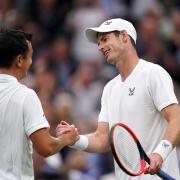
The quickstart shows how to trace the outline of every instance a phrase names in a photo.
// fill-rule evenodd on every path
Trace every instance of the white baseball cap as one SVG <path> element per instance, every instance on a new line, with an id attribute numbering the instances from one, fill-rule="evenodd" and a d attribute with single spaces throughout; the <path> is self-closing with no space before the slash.
<path id="1" fill-rule="evenodd" d="M 136 44 L 137 35 L 136 31 L 133 25 L 129 21 L 119 18 L 115 18 L 117 19 L 111 19 L 104 22 L 98 27 L 94 27 L 88 28 L 85 30 L 85 34 L 87 38 L 90 42 L 97 43 L 97 33 L 102 32 L 106 32 L 119 31 L 126 30 L 127 34 L 130 35 Z"/>

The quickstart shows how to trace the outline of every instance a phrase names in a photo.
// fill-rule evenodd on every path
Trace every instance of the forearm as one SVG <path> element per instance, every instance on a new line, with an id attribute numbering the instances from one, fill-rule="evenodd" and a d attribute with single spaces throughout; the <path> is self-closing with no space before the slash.
<path id="1" fill-rule="evenodd" d="M 178 117 L 176 118 L 171 120 L 168 125 L 167 129 L 163 138 L 164 139 L 165 139 L 171 142 L 172 146 L 174 147 L 179 143 L 180 139 L 180 117 Z"/>
<path id="2" fill-rule="evenodd" d="M 167 121 L 168 121 L 168 125 L 164 135 L 162 139 L 159 144 L 154 151 L 154 153 L 159 153 L 164 161 L 170 153 L 177 144 L 179 143 L 180 139 L 180 109 L 178 105 L 176 104 L 174 104 L 167 107 L 162 110 L 162 114 Z"/>
<path id="3" fill-rule="evenodd" d="M 165 109 L 162 113 L 165 118 L 168 122 L 168 126 L 164 135 L 163 139 L 165 139 L 171 142 L 174 148 L 179 142 L 180 140 L 180 109 L 179 105 L 176 104 L 171 106 L 170 107 Z"/>
<path id="4" fill-rule="evenodd" d="M 33 143 L 33 146 L 36 151 L 37 152 L 42 156 L 46 157 L 54 154 L 61 150 L 64 146 L 71 144 L 73 144 L 76 140 L 77 136 L 77 132 L 75 130 L 73 131 L 69 131 L 69 133 L 65 134 L 60 137 L 57 138 L 50 135 L 47 129 L 41 129 L 37 131 L 33 133 L 32 133 L 30 137 Z M 72 127 L 71 126 L 69 130 L 71 130 Z"/>
<path id="5" fill-rule="evenodd" d="M 45 151 L 46 149 L 46 156 L 50 156 L 58 152 L 66 146 L 65 142 L 63 140 L 59 140 L 58 138 L 51 136 L 51 139 L 47 145 Z"/>
<path id="6" fill-rule="evenodd" d="M 97 130 L 93 133 L 85 135 L 81 135 L 79 140 L 72 146 L 70 147 L 77 149 L 83 150 L 89 152 L 96 152 L 100 153 L 101 152 L 105 152 L 109 150 L 110 149 L 109 140 L 109 127 L 108 123 L 104 122 L 100 122 L 99 121 Z"/>
<path id="7" fill-rule="evenodd" d="M 47 137 L 45 138 L 47 139 L 42 139 L 40 143 L 35 143 L 33 144 L 35 149 L 37 153 L 44 157 L 47 157 L 52 155 L 58 152 L 59 151 L 65 146 L 64 141 L 60 141 L 56 138 L 51 136 Z"/>
<path id="8" fill-rule="evenodd" d="M 106 152 L 110 150 L 109 141 L 108 143 L 109 138 L 105 136 L 98 134 L 100 133 L 95 132 L 94 133 L 86 135 L 88 139 L 89 144 L 88 145 L 87 149 L 84 151 L 91 152 L 96 152 L 100 153 L 102 152 Z"/>

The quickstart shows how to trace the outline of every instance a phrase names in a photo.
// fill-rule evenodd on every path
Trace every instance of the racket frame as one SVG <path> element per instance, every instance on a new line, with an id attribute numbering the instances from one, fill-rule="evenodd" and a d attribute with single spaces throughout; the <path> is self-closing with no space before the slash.
<path id="1" fill-rule="evenodd" d="M 116 161 L 120 168 L 126 173 L 131 176 L 138 176 L 144 173 L 146 169 L 146 161 L 149 165 L 150 164 L 150 160 L 146 153 L 145 152 L 138 139 L 134 132 L 126 125 L 122 123 L 117 123 L 113 125 L 110 131 L 110 142 L 111 150 Z M 140 163 L 140 167 L 141 165 L 139 172 L 137 173 L 132 172 L 125 168 L 123 164 L 119 159 L 116 151 L 115 148 L 113 138 L 114 140 L 114 129 L 118 126 L 120 126 L 127 130 L 133 138 L 135 142 L 136 144 L 137 142 L 137 147 L 139 151 L 140 155 L 141 162 Z M 164 180 L 176 180 L 176 179 L 170 176 L 170 175 L 166 173 L 162 170 L 161 170 L 156 173 L 156 174 Z"/>
<path id="2" fill-rule="evenodd" d="M 132 176 L 138 176 L 145 172 L 145 166 L 146 162 L 145 161 L 145 157 L 144 150 L 143 150 L 141 145 L 137 137 L 131 129 L 126 125 L 122 123 L 118 123 L 114 125 L 113 125 L 110 132 L 110 144 L 112 152 L 117 163 L 122 169 L 124 171 L 129 175 Z M 113 141 L 114 137 L 114 129 L 118 126 L 120 126 L 127 130 L 127 131 L 133 138 L 133 139 L 137 145 L 140 155 L 141 162 L 140 163 L 140 169 L 138 173 L 135 173 L 126 169 L 122 162 L 119 160 L 115 147 L 114 143 L 116 142 Z"/>

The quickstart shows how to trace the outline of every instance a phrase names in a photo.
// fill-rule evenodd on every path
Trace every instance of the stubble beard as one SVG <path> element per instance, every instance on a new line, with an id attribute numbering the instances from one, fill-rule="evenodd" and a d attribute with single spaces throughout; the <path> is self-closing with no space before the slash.
<path id="1" fill-rule="evenodd" d="M 106 60 L 108 64 L 115 65 L 115 61 L 116 63 L 115 58 L 108 58 L 110 59 L 107 58 Z"/>

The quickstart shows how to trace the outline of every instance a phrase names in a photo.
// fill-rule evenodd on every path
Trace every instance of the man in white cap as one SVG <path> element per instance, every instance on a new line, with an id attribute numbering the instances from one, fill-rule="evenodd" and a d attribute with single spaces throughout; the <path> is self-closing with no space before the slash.
<path id="1" fill-rule="evenodd" d="M 101 109 L 99 117 L 97 130 L 93 133 L 86 135 L 81 135 L 80 138 L 72 147 L 78 149 L 84 150 L 88 152 L 104 152 L 110 150 L 109 139 L 109 130 L 115 123 L 120 122 L 124 123 L 132 129 L 138 137 L 145 151 L 149 156 L 151 163 L 147 170 L 148 174 L 144 174 L 138 177 L 131 177 L 123 172 L 115 162 L 115 172 L 117 179 L 127 180 L 131 179 L 146 180 L 156 180 L 160 179 L 155 173 L 161 168 L 176 179 L 180 179 L 175 146 L 179 143 L 180 135 L 180 109 L 173 88 L 172 80 L 168 73 L 163 68 L 156 64 L 151 63 L 139 58 L 136 51 L 135 47 L 137 35 L 135 28 L 131 23 L 125 20 L 119 18 L 105 21 L 100 26 L 86 29 L 86 36 L 90 42 L 97 43 L 99 49 L 105 57 L 108 63 L 114 65 L 120 74 L 109 82 L 108 82 L 103 91 L 101 102 Z M 57 135 L 61 136 L 69 125 L 63 122 L 58 126 Z M 163 146 L 165 143 L 167 146 Z"/>

